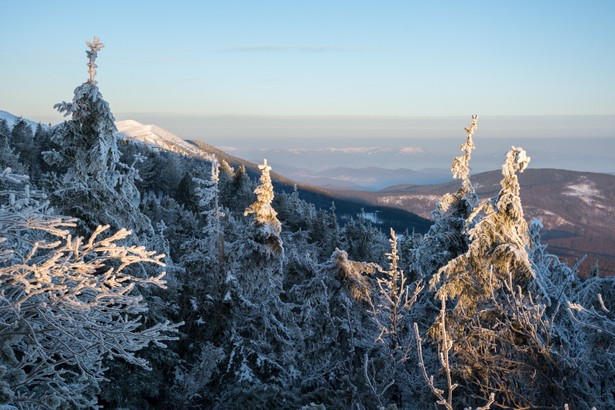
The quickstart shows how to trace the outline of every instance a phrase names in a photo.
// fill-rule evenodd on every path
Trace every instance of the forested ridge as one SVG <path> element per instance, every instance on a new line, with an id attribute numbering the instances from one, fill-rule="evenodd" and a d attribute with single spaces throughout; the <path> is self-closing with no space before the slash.
<path id="1" fill-rule="evenodd" d="M 260 179 L 252 180 L 243 167 L 234 168 L 215 157 L 200 159 L 117 138 L 113 115 L 91 72 L 89 80 L 75 89 L 72 101 L 56 105 L 68 118 L 57 126 L 32 128 L 21 119 L 12 126 L 0 121 L 0 409 L 76 408 L 351 409 L 480 408 L 615 408 L 614 280 L 596 273 L 581 279 L 575 267 L 560 262 L 541 242 L 539 220 L 525 221 L 517 176 L 531 160 L 522 148 L 514 147 L 503 157 L 501 189 L 493 198 L 478 198 L 471 181 L 470 164 L 479 117 L 472 117 L 460 155 L 452 160 L 452 176 L 461 181 L 461 189 L 443 196 L 433 214 L 434 223 L 427 232 L 381 232 L 364 213 L 343 222 L 336 217 L 335 204 L 321 209 L 301 198 L 299 191 L 275 192 L 266 159 L 259 167 Z"/>

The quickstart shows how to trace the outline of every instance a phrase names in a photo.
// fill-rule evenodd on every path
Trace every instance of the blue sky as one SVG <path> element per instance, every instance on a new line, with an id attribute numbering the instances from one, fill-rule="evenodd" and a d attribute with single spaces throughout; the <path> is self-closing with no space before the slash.
<path id="1" fill-rule="evenodd" d="M 84 42 L 97 34 L 106 47 L 99 53 L 97 81 L 117 118 L 150 119 L 183 135 L 179 124 L 186 118 L 203 118 L 203 127 L 193 127 L 188 139 L 210 132 L 206 126 L 220 118 L 235 119 L 238 127 L 257 118 L 295 118 L 295 128 L 318 128 L 321 118 L 344 118 L 344 127 L 352 128 L 353 119 L 399 117 L 451 117 L 479 113 L 482 117 L 519 116 L 614 116 L 615 108 L 615 1 L 337 1 L 95 1 L 0 1 L 3 19 L 0 29 L 0 109 L 45 122 L 60 118 L 51 107 L 59 101 L 71 99 L 73 89 L 88 78 Z M 615 135 L 612 118 L 605 120 L 606 132 Z"/>

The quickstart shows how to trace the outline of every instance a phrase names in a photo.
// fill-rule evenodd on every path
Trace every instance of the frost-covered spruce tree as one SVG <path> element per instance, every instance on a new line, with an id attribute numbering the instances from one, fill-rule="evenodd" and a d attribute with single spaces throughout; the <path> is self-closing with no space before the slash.
<path id="1" fill-rule="evenodd" d="M 233 182 L 236 174 L 234 169 L 224 160 L 220 161 L 219 179 L 220 203 L 228 208 L 230 202 L 236 200 L 233 197 Z M 246 205 L 243 209 L 245 209 Z"/>
<path id="2" fill-rule="evenodd" d="M 267 163 L 266 158 L 263 164 L 258 166 L 261 171 L 260 183 L 254 191 L 257 197 L 255 202 L 248 207 L 244 212 L 244 216 L 254 214 L 254 222 L 256 229 L 256 241 L 262 244 L 266 253 L 271 254 L 283 254 L 283 248 L 280 236 L 282 227 L 280 222 L 277 218 L 277 213 L 271 205 L 274 197 L 274 193 L 270 173 L 271 168 Z"/>
<path id="3" fill-rule="evenodd" d="M 351 218 L 344 227 L 343 232 L 344 234 L 343 243 L 347 244 L 347 251 L 350 258 L 354 260 L 373 262 L 379 263 L 385 261 L 384 256 L 386 252 L 386 247 L 387 240 L 385 234 L 373 225 L 363 209 L 362 212 L 355 218 Z"/>
<path id="4" fill-rule="evenodd" d="M 290 387 L 298 375 L 296 365 L 296 344 L 300 336 L 288 304 L 283 301 L 283 271 L 284 251 L 281 238 L 281 224 L 271 204 L 274 195 L 269 172 L 271 168 L 266 162 L 260 166 L 262 171 L 261 182 L 255 191 L 257 199 L 243 214 L 255 216 L 248 220 L 238 221 L 234 228 L 235 240 L 229 241 L 227 256 L 225 285 L 227 290 L 223 300 L 230 311 L 231 318 L 226 331 L 224 372 L 217 379 L 221 396 L 216 400 L 222 409 L 226 403 L 244 403 L 255 408 L 280 407 L 285 400 L 290 400 Z"/>
<path id="5" fill-rule="evenodd" d="M 410 353 L 415 344 L 412 329 L 410 312 L 423 288 L 423 284 L 421 280 L 413 284 L 409 284 L 404 273 L 399 266 L 398 239 L 393 229 L 391 229 L 391 251 L 386 254 L 389 264 L 388 270 L 378 267 L 379 276 L 376 277 L 376 288 L 370 300 L 372 318 L 378 331 L 373 351 L 364 360 L 366 382 L 381 407 L 390 404 L 403 405 L 414 400 L 410 397 L 408 387 L 412 379 L 408 366 L 412 357 Z"/>
<path id="6" fill-rule="evenodd" d="M 29 173 L 31 180 L 31 182 L 37 186 L 41 185 L 39 182 L 44 173 L 50 170 L 43 158 L 42 153 L 50 149 L 50 127 L 44 126 L 40 123 L 39 123 L 34 131 L 32 153 L 31 157 L 29 159 Z"/>
<path id="7" fill-rule="evenodd" d="M 11 138 L 11 129 L 8 125 L 6 119 L 2 118 L 0 120 L 0 142 L 3 142 L 10 146 Z"/>
<path id="8" fill-rule="evenodd" d="M 137 246 L 128 247 L 117 245 L 131 233 L 124 230 L 105 236 L 106 227 L 98 227 L 88 239 L 72 236 L 68 230 L 75 225 L 73 219 L 50 215 L 42 194 L 18 187 L 27 177 L 11 175 L 10 170 L 5 170 L 0 176 L 3 181 L 14 185 L 13 189 L 0 191 L 0 405 L 9 403 L 20 409 L 65 408 L 97 408 L 99 388 L 105 377 L 106 364 L 111 360 L 122 359 L 136 366 L 148 368 L 148 362 L 135 353 L 151 344 L 163 347 L 163 341 L 172 339 L 177 327 L 166 322 L 145 326 L 141 315 L 148 310 L 142 298 L 133 292 L 133 287 L 147 285 L 164 286 L 163 275 L 146 279 L 134 277 L 127 272 L 130 266 L 144 262 L 160 265 L 162 256 Z"/>
<path id="9" fill-rule="evenodd" d="M 454 353 L 453 369 L 467 398 L 473 395 L 486 397 L 495 392 L 496 405 L 518 407 L 563 406 L 564 392 L 559 379 L 565 377 L 566 363 L 553 355 L 550 337 L 552 331 L 550 318 L 545 314 L 545 305 L 538 302 L 545 292 L 537 282 L 528 254 L 530 244 L 527 225 L 519 197 L 520 189 L 516 173 L 525 170 L 530 159 L 522 148 L 511 147 L 502 170 L 503 177 L 499 194 L 483 206 L 484 216 L 470 229 L 468 250 L 441 268 L 430 282 L 437 298 L 449 305 L 448 312 L 443 311 L 433 328 L 441 328 L 440 322 L 446 317 L 444 329 L 432 332 L 437 338 L 448 337 Z M 478 405 L 481 401 L 473 403 L 470 399 L 466 404 Z"/>
<path id="10" fill-rule="evenodd" d="M 528 228 L 521 205 L 519 184 L 516 172 L 523 172 L 530 160 L 523 149 L 512 147 L 508 154 L 502 169 L 503 178 L 501 182 L 501 189 L 498 195 L 484 205 L 486 211 L 484 216 L 469 232 L 470 243 L 468 251 L 452 260 L 432 278 L 431 285 L 438 289 L 438 297 L 450 299 L 458 298 L 458 306 L 473 312 L 477 303 L 490 297 L 494 289 L 500 288 L 512 269 L 516 280 L 533 276 L 527 253 L 529 243 Z"/>
<path id="11" fill-rule="evenodd" d="M 218 160 L 213 156 L 211 163 L 211 169 L 209 179 L 194 178 L 194 181 L 197 185 L 195 192 L 198 199 L 199 212 L 205 220 L 204 236 L 207 243 L 205 248 L 207 257 L 211 262 L 210 264 L 212 271 L 217 272 L 219 281 L 224 280 L 224 232 L 221 219 L 223 218 L 225 213 L 222 208 L 220 201 L 219 176 L 220 174 Z"/>
<path id="12" fill-rule="evenodd" d="M 19 158 L 21 163 L 25 165 L 30 172 L 32 165 L 31 165 L 34 161 L 34 151 L 33 131 L 30 125 L 21 117 L 14 125 L 11 134 L 11 142 Z"/>
<path id="13" fill-rule="evenodd" d="M 200 346 L 206 337 L 225 324 L 219 324 L 225 315 L 219 311 L 224 310 L 221 306 L 226 289 L 224 283 L 226 277 L 225 262 L 224 226 L 227 222 L 222 220 L 226 213 L 220 205 L 219 200 L 219 164 L 214 157 L 209 165 L 210 173 L 208 177 L 194 179 L 195 186 L 193 194 L 198 202 L 199 214 L 193 216 L 192 223 L 198 226 L 198 230 L 191 236 L 183 239 L 178 253 L 183 271 L 180 276 L 181 287 L 179 304 L 184 315 L 186 324 L 182 330 L 187 334 L 182 343 L 189 343 L 191 353 Z M 211 317 L 213 311 L 217 311 L 216 317 Z"/>
<path id="14" fill-rule="evenodd" d="M 328 210 L 322 209 L 318 211 L 311 230 L 310 233 L 310 238 L 318 243 L 319 256 L 322 258 L 328 258 L 337 249 L 348 249 L 349 247 L 345 241 L 344 233 L 337 220 L 335 204 L 333 202 Z"/>
<path id="15" fill-rule="evenodd" d="M 51 198 L 52 203 L 64 213 L 77 217 L 83 222 L 82 230 L 86 232 L 90 231 L 100 224 L 108 224 L 115 228 L 127 227 L 132 229 L 152 231 L 149 222 L 138 210 L 139 193 L 134 183 L 137 173 L 135 169 L 121 162 L 118 148 L 114 118 L 108 103 L 104 100 L 95 80 L 97 52 L 103 47 L 96 36 L 93 43 L 88 42 L 89 80 L 76 88 L 71 104 L 64 102 L 54 105 L 57 110 L 72 118 L 53 128 L 51 138 L 53 148 L 43 153 L 45 160 L 53 169 L 55 176 L 55 183 L 48 189 L 54 192 Z"/>
<path id="16" fill-rule="evenodd" d="M 284 230 L 289 229 L 295 231 L 309 231 L 313 230 L 313 222 L 316 213 L 315 206 L 304 201 L 299 197 L 299 191 L 297 185 L 295 184 L 291 193 L 282 192 L 280 195 L 276 195 L 274 205 L 278 214 L 277 218 L 282 222 Z"/>
<path id="17" fill-rule="evenodd" d="M 11 131 L 5 119 L 0 119 L 0 169 L 10 168 L 15 171 L 20 172 L 25 171 L 23 164 L 19 161 L 19 157 L 13 148 L 11 143 L 12 139 Z"/>
<path id="18" fill-rule="evenodd" d="M 293 286 L 288 292 L 288 297 L 295 306 L 293 317 L 300 329 L 300 339 L 295 343 L 300 359 L 297 364 L 300 375 L 295 384 L 301 393 L 301 404 L 306 405 L 312 403 L 332 408 L 377 408 L 379 403 L 366 380 L 365 355 L 371 350 L 378 335 L 369 315 L 369 302 L 372 296 L 372 289 L 368 274 L 372 274 L 377 269 L 375 264 L 350 260 L 346 252 L 338 249 L 324 262 L 319 264 L 313 259 L 316 255 L 306 255 L 303 264 L 303 281 Z M 367 370 L 372 373 L 373 362 L 369 362 Z"/>
<path id="19" fill-rule="evenodd" d="M 467 233 L 472 224 L 470 217 L 478 202 L 478 198 L 470 179 L 470 164 L 471 154 L 475 147 L 473 137 L 477 127 L 478 116 L 473 114 L 471 123 L 465 130 L 467 136 L 465 142 L 461 147 L 462 155 L 455 158 L 452 164 L 451 171 L 454 178 L 461 180 L 461 186 L 457 192 L 444 195 L 438 203 L 432 215 L 435 222 L 423 239 L 418 251 L 415 269 L 423 278 L 428 278 L 449 261 L 467 250 Z"/>

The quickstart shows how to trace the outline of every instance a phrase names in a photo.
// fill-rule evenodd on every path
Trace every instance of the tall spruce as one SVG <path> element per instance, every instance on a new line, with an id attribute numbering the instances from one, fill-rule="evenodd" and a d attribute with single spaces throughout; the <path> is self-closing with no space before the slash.
<path id="1" fill-rule="evenodd" d="M 51 137 L 52 149 L 43 153 L 45 160 L 52 168 L 52 203 L 64 213 L 77 217 L 82 223 L 81 229 L 87 233 L 100 224 L 109 225 L 116 228 L 124 227 L 141 231 L 152 231 L 149 222 L 138 210 L 140 196 L 134 182 L 138 175 L 135 169 L 120 161 L 120 153 L 118 148 L 114 118 L 108 103 L 104 100 L 94 79 L 97 53 L 103 46 L 96 36 L 93 43 L 87 42 L 89 48 L 88 53 L 90 79 L 75 89 L 72 103 L 63 102 L 55 105 L 55 109 L 72 118 L 53 128 Z"/>
<path id="2" fill-rule="evenodd" d="M 256 229 L 256 241 L 265 246 L 267 252 L 274 254 L 283 254 L 283 249 L 281 235 L 282 226 L 280 222 L 277 218 L 277 213 L 271 204 L 274 198 L 274 193 L 270 173 L 271 167 L 267 163 L 266 158 L 263 164 L 258 166 L 261 171 L 260 183 L 255 190 L 256 197 L 256 201 L 247 208 L 244 212 L 244 216 L 254 214 L 254 222 Z"/>
<path id="3" fill-rule="evenodd" d="M 473 136 L 477 128 L 478 116 L 473 114 L 471 124 L 465 129 L 467 139 L 461 147 L 462 154 L 453 160 L 451 171 L 454 178 L 461 180 L 461 186 L 457 192 L 444 195 L 438 203 L 432 215 L 435 222 L 424 237 L 418 253 L 420 257 L 416 260 L 415 269 L 423 278 L 428 278 L 449 261 L 467 250 L 468 230 L 473 223 L 470 217 L 478 202 L 478 198 L 470 179 L 470 165 L 471 153 L 475 148 Z"/>
<path id="4" fill-rule="evenodd" d="M 0 187 L 6 182 L 13 185 L 10 190 L 0 189 L 0 343 L 0 408 L 18 409 L 98 408 L 98 395 L 110 361 L 121 359 L 136 367 L 150 369 L 148 361 L 135 353 L 151 345 L 163 346 L 164 340 L 172 340 L 177 327 L 165 321 L 146 324 L 142 314 L 149 309 L 142 297 L 131 290 L 136 286 L 151 285 L 164 287 L 163 273 L 151 278 L 137 278 L 129 273 L 131 266 L 144 262 L 160 265 L 162 256 L 143 247 L 119 245 L 131 234 L 124 229 L 107 236 L 108 227 L 99 226 L 88 239 L 72 236 L 70 230 L 75 224 L 74 219 L 52 215 L 42 193 L 21 186 L 28 178 L 6 170 L 0 174 Z"/>

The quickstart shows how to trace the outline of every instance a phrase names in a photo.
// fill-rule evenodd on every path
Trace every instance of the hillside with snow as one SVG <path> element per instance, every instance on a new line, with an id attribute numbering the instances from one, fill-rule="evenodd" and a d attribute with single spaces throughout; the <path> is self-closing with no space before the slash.
<path id="1" fill-rule="evenodd" d="M 171 132 L 155 125 L 145 125 L 133 120 L 124 120 L 115 122 L 119 135 L 129 137 L 134 140 L 140 141 L 148 145 L 158 147 L 165 150 L 186 155 L 200 156 L 204 153 L 198 148 Z"/>
<path id="2" fill-rule="evenodd" d="M 9 128 L 12 128 L 17 121 L 22 117 L 17 116 L 6 111 L 0 110 L 0 120 L 3 119 L 6 121 Z M 34 131 L 38 125 L 39 124 L 35 122 L 26 118 L 23 118 Z M 43 124 L 41 125 L 44 127 L 48 127 L 47 125 Z"/>
<path id="3" fill-rule="evenodd" d="M 15 186 L 23 179 L 11 178 L 9 167 L 2 175 L 0 232 L 10 232 L 0 242 L 2 288 L 8 309 L 2 322 L 12 325 L 0 332 L 0 341 L 10 357 L 26 358 L 1 363 L 20 378 L 5 378 L 9 399 L 33 396 L 38 402 L 23 409 L 49 408 L 74 401 L 74 385 L 82 392 L 74 408 L 177 408 L 227 408 L 226 404 L 247 403 L 251 408 L 329 408 L 385 408 L 382 404 L 397 402 L 400 408 L 430 408 L 433 400 L 422 383 L 407 383 L 421 368 L 427 383 L 432 383 L 426 374 L 439 374 L 438 384 L 443 386 L 442 349 L 427 336 L 428 329 L 438 324 L 466 356 L 454 356 L 471 369 L 486 369 L 497 385 L 510 386 L 528 408 L 562 408 L 568 401 L 577 409 L 601 396 L 600 387 L 585 393 L 590 382 L 598 387 L 605 368 L 614 369 L 606 345 L 613 345 L 612 339 L 613 285 L 609 278 L 580 279 L 577 272 L 544 251 L 536 225 L 532 225 L 532 241 L 523 234 L 528 226 L 522 217 L 542 216 L 551 239 L 590 238 L 591 256 L 613 254 L 609 223 L 614 212 L 615 176 L 555 170 L 532 170 L 522 174 L 521 192 L 526 210 L 522 209 L 516 172 L 528 166 L 525 151 L 518 149 L 507 156 L 503 176 L 497 171 L 471 176 L 482 200 L 497 196 L 497 210 L 475 206 L 471 185 L 398 186 L 379 192 L 354 192 L 355 198 L 304 186 L 272 173 L 266 161 L 260 166 L 230 155 L 204 142 L 185 141 L 167 130 L 133 121 L 121 121 L 116 139 L 111 115 L 91 109 L 100 94 L 89 92 L 93 100 L 53 133 L 1 129 L 5 143 L 0 160 L 24 168 L 32 187 Z M 460 193 L 433 224 L 407 211 L 424 201 L 430 211 L 444 192 Z M 51 229 L 62 241 L 31 243 L 35 229 Z M 136 362 L 130 352 L 150 348 L 153 340 L 160 350 L 169 339 L 168 354 L 145 350 L 148 361 Z M 462 391 L 476 391 L 473 407 L 483 403 L 481 388 L 455 374 Z M 173 278 L 164 284 L 162 266 L 121 271 L 134 261 L 166 266 Z M 455 159 L 453 170 L 467 183 L 469 156 Z M 72 240 L 70 221 L 76 221 L 90 240 Z M 569 335 L 575 343 L 544 345 L 554 335 Z M 162 289 L 138 293 L 137 283 L 159 285 Z M 38 203 L 38 197 L 47 197 L 57 214 Z M 447 330 L 433 295 L 447 311 Z M 570 383 L 532 387 L 535 380 Z M 588 375 L 585 380 L 563 377 L 572 371 Z M 517 401 L 501 396 L 502 407 L 512 408 Z M 583 242 L 575 242 L 566 250 L 584 252 Z M 612 395 L 599 402 L 600 408 L 612 408 Z M 118 360 L 108 370 L 102 365 L 109 355 Z M 471 213 L 477 216 L 468 236 L 469 218 L 458 221 Z M 60 390 L 52 406 L 38 406 Z M 380 385 L 383 393 L 374 398 L 373 387 Z M 81 88 L 95 92 L 95 85 L 85 83 Z M 342 177 L 355 170 L 337 169 Z M 58 302 L 57 292 L 71 296 Z M 137 158 L 131 167 L 121 160 Z M 428 277 L 438 290 L 425 286 Z M 105 228 L 119 232 L 108 238 Z M 559 309 L 560 301 L 575 301 Z M 360 402 L 345 393 L 354 391 Z M 594 377 L 588 369 L 601 369 Z M 406 324 L 415 323 L 414 334 Z"/>
<path id="4" fill-rule="evenodd" d="M 572 262 L 585 256 L 589 259 L 583 264 L 585 273 L 596 263 L 605 274 L 615 275 L 615 175 L 554 169 L 529 169 L 518 176 L 521 187 L 521 196 L 526 219 L 539 218 L 546 228 L 542 238 L 549 244 L 551 251 Z M 396 185 L 375 193 L 345 191 L 336 194 L 350 199 L 363 200 L 368 203 L 401 208 L 429 218 L 436 204 L 446 192 L 455 192 L 459 187 L 459 181 L 430 185 Z M 473 175 L 471 179 L 480 198 L 487 199 L 496 196 L 500 189 L 501 174 L 498 170 Z"/>
<path id="5" fill-rule="evenodd" d="M 530 169 L 519 176 L 525 213 L 527 219 L 538 218 L 545 224 L 544 238 L 555 254 L 573 261 L 588 256 L 588 261 L 584 264 L 586 272 L 596 262 L 605 274 L 615 275 L 615 229 L 611 222 L 615 213 L 615 175 L 551 169 Z M 348 216 L 365 207 L 366 212 L 381 212 L 385 215 L 392 213 L 386 209 L 396 208 L 405 211 L 403 215 L 391 214 L 385 220 L 397 226 L 393 219 L 400 217 L 405 221 L 411 213 L 428 219 L 437 202 L 444 193 L 455 191 L 458 187 L 458 181 L 436 184 L 416 184 L 414 180 L 418 174 L 426 183 L 429 178 L 444 178 L 440 170 L 430 170 L 432 173 L 408 170 L 354 169 L 339 167 L 328 173 L 322 171 L 308 176 L 296 169 L 285 167 L 278 168 L 274 166 L 273 181 L 279 188 L 290 192 L 297 181 L 302 194 L 320 207 L 326 207 L 332 202 Z M 234 167 L 244 166 L 253 178 L 260 174 L 256 164 L 231 155 L 202 141 L 187 141 L 170 131 L 151 124 L 145 125 L 133 120 L 116 121 L 119 137 L 135 140 L 154 148 L 199 158 L 209 158 L 214 155 Z M 492 171 L 471 176 L 480 198 L 488 198 L 497 195 L 501 175 L 499 171 Z M 356 178 L 381 186 L 405 177 L 409 183 L 394 185 L 377 192 L 364 191 Z M 21 117 L 0 110 L 0 119 L 5 119 L 10 127 Z M 351 191 L 339 190 L 343 180 L 350 184 Z M 25 119 L 34 129 L 37 124 L 31 120 Z M 424 222 L 413 221 L 419 225 L 426 226 Z"/>

